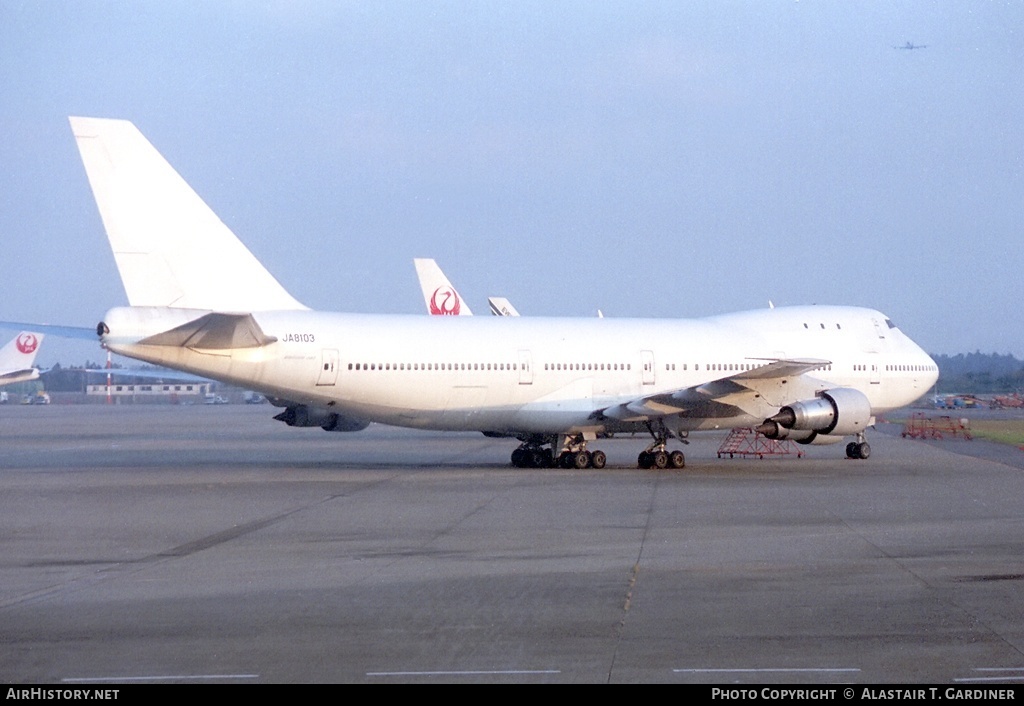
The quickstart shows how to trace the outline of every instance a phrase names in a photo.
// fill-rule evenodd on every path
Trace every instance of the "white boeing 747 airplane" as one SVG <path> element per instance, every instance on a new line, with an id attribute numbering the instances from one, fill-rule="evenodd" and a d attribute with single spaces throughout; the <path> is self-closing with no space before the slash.
<path id="1" fill-rule="evenodd" d="M 587 446 L 603 432 L 648 431 L 652 442 L 637 457 L 641 468 L 684 467 L 683 453 L 667 445 L 694 430 L 754 427 L 770 438 L 832 444 L 850 438 L 845 450 L 850 458 L 868 458 L 870 450 L 863 433 L 879 413 L 909 404 L 930 390 L 939 372 L 929 356 L 879 311 L 841 306 L 781 307 L 691 320 L 345 314 L 313 311 L 301 304 L 268 272 L 129 121 L 71 117 L 71 124 L 131 306 L 111 308 L 97 328 L 102 346 L 116 353 L 261 392 L 286 410 L 276 417 L 290 424 L 339 431 L 364 428 L 370 422 L 420 429 L 475 431 L 521 441 L 511 458 L 516 466 L 603 467 L 607 456 Z"/>

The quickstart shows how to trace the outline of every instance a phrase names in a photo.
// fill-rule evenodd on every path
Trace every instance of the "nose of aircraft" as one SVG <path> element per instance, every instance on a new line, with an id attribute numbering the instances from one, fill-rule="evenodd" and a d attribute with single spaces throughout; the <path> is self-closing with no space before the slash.
<path id="1" fill-rule="evenodd" d="M 922 348 L 915 342 L 911 341 L 911 344 L 914 348 L 916 352 L 916 357 L 918 361 L 917 366 L 921 374 L 921 379 L 925 382 L 927 387 L 933 387 L 937 381 L 939 374 L 939 369 L 937 364 L 933 358 Z"/>

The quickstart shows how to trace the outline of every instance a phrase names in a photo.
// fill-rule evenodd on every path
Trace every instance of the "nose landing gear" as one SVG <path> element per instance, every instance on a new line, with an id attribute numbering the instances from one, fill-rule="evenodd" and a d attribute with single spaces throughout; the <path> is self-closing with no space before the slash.
<path id="1" fill-rule="evenodd" d="M 857 441 L 848 443 L 846 447 L 846 454 L 849 459 L 865 459 L 869 458 L 871 452 L 870 445 L 866 442 L 864 433 L 861 432 L 857 434 Z"/>

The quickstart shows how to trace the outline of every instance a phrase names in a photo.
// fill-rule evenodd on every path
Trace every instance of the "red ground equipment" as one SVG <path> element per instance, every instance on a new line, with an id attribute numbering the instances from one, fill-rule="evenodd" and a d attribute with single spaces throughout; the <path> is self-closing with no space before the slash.
<path id="1" fill-rule="evenodd" d="M 905 438 L 928 439 L 959 438 L 969 440 L 973 438 L 969 429 L 969 420 L 965 418 L 955 419 L 948 416 L 934 417 L 928 417 L 919 412 L 913 414 L 905 424 L 901 436 Z"/>
<path id="2" fill-rule="evenodd" d="M 803 457 L 804 453 L 793 440 L 773 440 L 765 437 L 751 428 L 738 428 L 732 430 L 718 449 L 718 459 L 726 455 L 730 458 L 737 456 L 756 456 L 762 459 L 766 456 L 785 455 L 796 454 L 798 458 Z"/>

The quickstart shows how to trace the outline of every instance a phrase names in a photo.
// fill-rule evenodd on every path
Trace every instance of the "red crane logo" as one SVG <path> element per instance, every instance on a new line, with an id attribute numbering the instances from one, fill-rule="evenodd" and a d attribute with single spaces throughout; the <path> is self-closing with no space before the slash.
<path id="1" fill-rule="evenodd" d="M 39 342 L 37 337 L 31 333 L 23 333 L 16 339 L 16 346 L 19 352 L 26 355 L 33 353 L 37 349 Z"/>
<path id="2" fill-rule="evenodd" d="M 430 303 L 430 315 L 459 315 L 461 307 L 461 303 L 458 294 L 450 287 L 438 287 L 433 294 Z"/>

